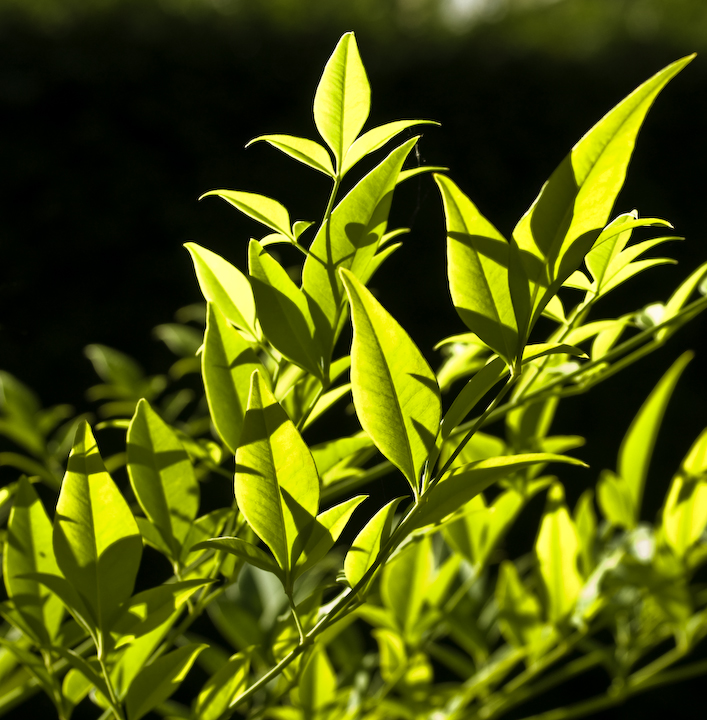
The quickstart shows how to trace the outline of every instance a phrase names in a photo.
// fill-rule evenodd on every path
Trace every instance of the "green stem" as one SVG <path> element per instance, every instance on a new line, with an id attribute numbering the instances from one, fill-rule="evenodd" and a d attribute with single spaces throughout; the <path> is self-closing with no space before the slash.
<path id="1" fill-rule="evenodd" d="M 107 698 L 110 704 L 112 712 L 117 720 L 124 720 L 124 717 L 110 677 L 110 674 L 107 669 L 104 658 L 99 654 L 97 658 L 100 666 L 102 675 L 106 685 L 109 694 L 109 698 Z"/>

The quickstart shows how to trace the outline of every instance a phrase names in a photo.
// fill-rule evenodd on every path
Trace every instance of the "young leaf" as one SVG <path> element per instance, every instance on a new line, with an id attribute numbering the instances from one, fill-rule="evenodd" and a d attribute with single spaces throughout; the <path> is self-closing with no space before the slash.
<path id="1" fill-rule="evenodd" d="M 37 640 L 47 646 L 56 636 L 63 617 L 63 605 L 59 599 L 36 581 L 21 577 L 29 573 L 46 573 L 58 575 L 59 571 L 51 544 L 52 527 L 40 500 L 29 481 L 23 475 L 18 482 L 9 519 L 2 562 L 5 586 L 9 597 Z"/>
<path id="2" fill-rule="evenodd" d="M 252 140 L 245 146 L 248 147 L 257 142 L 264 141 L 297 160 L 333 178 L 336 177 L 329 154 L 325 148 L 317 142 L 303 138 L 287 135 L 263 135 Z"/>
<path id="3" fill-rule="evenodd" d="M 53 532 L 53 544 L 57 562 L 64 576 L 87 604 L 98 629 L 99 637 L 108 631 L 122 604 L 132 593 L 142 553 L 142 542 L 137 525 L 127 503 L 105 469 L 94 438 L 87 423 L 83 421 L 78 427 L 58 501 Z"/>
<path id="4" fill-rule="evenodd" d="M 199 199 L 209 196 L 215 195 L 222 198 L 248 216 L 260 223 L 285 236 L 294 243 L 295 239 L 292 232 L 289 214 L 285 207 L 277 201 L 262 195 L 248 192 L 225 190 L 215 190 L 203 194 Z"/>
<path id="5" fill-rule="evenodd" d="M 225 318 L 214 304 L 209 303 L 207 313 L 207 321 L 202 358 L 202 374 L 210 413 L 217 431 L 234 455 L 240 440 L 248 394 L 250 376 L 255 369 L 262 367 L 257 355 L 239 333 L 228 325 Z"/>
<path id="6" fill-rule="evenodd" d="M 197 644 L 189 644 L 160 657 L 142 669 L 139 675 L 134 678 L 129 687 L 125 698 L 128 720 L 138 720 L 167 699 L 176 691 L 191 668 L 197 657 L 209 645 Z"/>
<path id="7" fill-rule="evenodd" d="M 434 373 L 410 337 L 350 272 L 340 270 L 351 303 L 354 332 L 351 355 L 352 361 L 351 375 L 354 404 L 363 429 L 369 434 L 380 450 L 404 475 L 417 495 L 422 469 L 435 443 L 441 415 L 441 399 Z"/>
<path id="8" fill-rule="evenodd" d="M 370 86 L 358 50 L 354 34 L 350 32 L 343 35 L 326 65 L 316 91 L 314 101 L 314 116 L 315 124 L 320 134 L 334 154 L 337 171 L 341 171 L 343 158 L 363 127 L 370 110 Z"/>
<path id="9" fill-rule="evenodd" d="M 197 698 L 194 710 L 195 716 L 202 720 L 220 720 L 233 705 L 233 701 L 246 689 L 250 664 L 250 657 L 242 653 L 237 653 L 229 658 L 227 662 L 213 675 L 205 683 Z"/>
<path id="10" fill-rule="evenodd" d="M 565 280 L 576 270 L 606 224 L 617 195 L 623 184 L 638 133 L 648 111 L 661 90 L 694 56 L 690 56 L 671 64 L 636 89 L 604 117 L 579 141 L 543 187 L 538 197 L 516 226 L 513 235 L 528 282 L 531 305 L 530 329 L 549 300 Z"/>
<path id="11" fill-rule="evenodd" d="M 199 504 L 199 487 L 191 461 L 175 433 L 152 409 L 145 399 L 139 401 L 127 434 L 128 475 L 137 499 L 144 512 L 160 533 L 164 542 L 171 550 L 171 558 L 175 563 L 180 556 L 182 544 L 197 513 Z"/>
<path id="12" fill-rule="evenodd" d="M 583 583 L 577 566 L 578 552 L 579 548 L 576 529 L 565 504 L 564 489 L 560 483 L 555 483 L 549 491 L 545 509 L 536 545 L 536 549 L 540 572 L 548 597 L 548 621 L 555 623 L 564 620 L 572 610 L 581 590 Z"/>
<path id="13" fill-rule="evenodd" d="M 251 240 L 249 247 L 249 269 L 255 294 L 259 318 L 266 336 L 282 355 L 321 380 L 323 379 L 323 353 L 317 346 L 315 339 L 315 328 L 305 296 L 275 259 L 267 253 L 257 241 Z"/>
<path id="14" fill-rule="evenodd" d="M 403 498 L 399 497 L 389 502 L 375 514 L 358 534 L 347 554 L 344 563 L 344 570 L 347 581 L 351 587 L 355 587 L 373 565 L 382 547 L 389 537 L 396 508 Z"/>
<path id="15" fill-rule="evenodd" d="M 217 254 L 191 242 L 184 245 L 191 255 L 200 287 L 206 301 L 215 304 L 230 323 L 247 333 L 255 340 L 260 336 L 257 327 L 255 301 L 249 279 L 237 268 Z"/>
<path id="16" fill-rule="evenodd" d="M 257 370 L 251 378 L 251 385 L 241 442 L 236 454 L 235 494 L 238 505 L 255 533 L 268 545 L 285 576 L 287 589 L 291 589 L 291 573 L 297 558 L 293 553 L 298 536 L 305 539 L 311 531 L 319 505 L 319 480 L 311 453 L 293 424 L 267 388 Z"/>
<path id="17" fill-rule="evenodd" d="M 434 175 L 442 196 L 446 220 L 449 287 L 456 310 L 467 327 L 506 361 L 508 365 L 512 365 L 520 352 L 517 323 L 510 293 L 509 280 L 510 249 L 507 240 L 479 212 L 476 207 L 451 180 L 441 175 Z"/>

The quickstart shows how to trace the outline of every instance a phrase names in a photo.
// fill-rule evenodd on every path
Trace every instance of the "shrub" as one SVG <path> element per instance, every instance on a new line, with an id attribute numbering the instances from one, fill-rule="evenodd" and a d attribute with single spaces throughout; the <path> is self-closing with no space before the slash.
<path id="1" fill-rule="evenodd" d="M 2 490 L 2 505 L 9 514 L 2 561 L 7 600 L 1 605 L 0 715 L 42 689 L 65 720 L 79 703 L 104 718 L 138 720 L 146 715 L 221 720 L 236 715 L 278 718 L 496 718 L 582 673 L 601 666 L 611 678 L 605 693 L 562 708 L 553 717 L 577 717 L 621 702 L 639 692 L 703 672 L 704 663 L 678 665 L 707 632 L 706 596 L 692 578 L 707 555 L 707 431 L 703 431 L 676 472 L 655 524 L 642 521 L 640 500 L 663 412 L 691 354 L 678 358 L 647 397 L 622 441 L 615 471 L 604 470 L 594 491 L 587 489 L 570 513 L 562 484 L 546 467 L 584 463 L 567 454 L 584 444 L 581 437 L 549 434 L 560 399 L 586 391 L 655 349 L 705 308 L 705 265 L 694 271 L 666 300 L 615 318 L 595 319 L 597 302 L 621 283 L 670 259 L 640 256 L 672 237 L 631 241 L 635 228 L 671 228 L 667 221 L 625 213 L 609 220 L 643 119 L 659 92 L 692 58 L 677 61 L 640 86 L 587 133 L 554 172 L 507 241 L 441 168 L 405 165 L 420 137 L 400 143 L 342 196 L 342 180 L 365 158 L 424 120 L 395 121 L 361 133 L 370 109 L 370 89 L 353 34 L 344 34 L 325 68 L 314 99 L 314 122 L 325 144 L 284 134 L 257 137 L 331 179 L 333 186 L 320 224 L 291 220 L 288 210 L 272 198 L 244 191 L 211 191 L 271 231 L 248 246 L 248 277 L 225 259 L 193 243 L 187 244 L 206 303 L 204 339 L 191 321 L 200 310 L 183 310 L 182 321 L 155 330 L 178 356 L 168 375 L 146 378 L 134 360 L 110 348 L 89 345 L 87 353 L 103 382 L 89 390 L 105 419 L 95 427 L 126 432 L 126 450 L 103 460 L 90 425 L 65 405 L 46 409 L 20 381 L 3 373 L 1 432 L 22 451 L 2 453 L 0 462 L 26 473 Z M 387 228 L 396 184 L 430 171 L 440 191 L 446 216 L 449 291 L 466 332 L 440 341 L 446 359 L 435 373 L 408 334 L 366 287 L 377 268 L 395 252 L 406 229 Z M 529 501 L 542 492 L 546 497 L 534 545 L 514 560 L 499 554 L 504 536 Z M 351 395 L 360 430 L 309 446 L 308 427 L 343 405 Z M 394 471 L 405 479 L 407 492 L 379 507 L 357 492 Z M 222 487 L 234 477 L 234 498 L 205 508 L 201 492 Z M 278 244 L 297 251 L 301 266 L 285 269 L 278 259 Z M 179 382 L 200 371 L 205 393 L 197 397 Z M 52 521 L 37 493 L 58 495 Z M 539 338 L 542 316 L 553 330 Z M 113 479 L 128 470 L 122 492 Z"/>

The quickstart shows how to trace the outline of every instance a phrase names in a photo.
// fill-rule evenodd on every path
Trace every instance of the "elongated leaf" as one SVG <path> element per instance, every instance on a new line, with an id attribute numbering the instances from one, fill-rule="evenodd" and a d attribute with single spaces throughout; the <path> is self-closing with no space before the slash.
<path id="1" fill-rule="evenodd" d="M 191 255 L 200 287 L 206 301 L 215 304 L 230 323 L 245 331 L 254 339 L 258 338 L 255 304 L 253 293 L 249 280 L 241 271 L 217 254 L 191 242 L 184 245 Z"/>
<path id="2" fill-rule="evenodd" d="M 322 713 L 334 700 L 336 693 L 336 674 L 327 656 L 325 649 L 321 644 L 316 644 L 303 668 L 300 677 L 298 686 L 299 692 L 299 699 L 306 712 L 305 717 L 322 717 L 313 713 Z"/>
<path id="3" fill-rule="evenodd" d="M 333 178 L 335 174 L 329 153 L 322 145 L 314 141 L 299 137 L 287 135 L 264 135 L 251 140 L 246 147 L 258 142 L 264 141 L 297 160 Z"/>
<path id="4" fill-rule="evenodd" d="M 690 56 L 671 64 L 636 89 L 595 125 L 576 145 L 554 172 L 531 207 L 519 222 L 513 234 L 528 281 L 531 305 L 530 329 L 550 298 L 578 266 L 606 224 L 617 195 L 623 184 L 638 132 L 649 109 L 662 88 L 691 60 Z"/>
<path id="5" fill-rule="evenodd" d="M 371 518 L 357 536 L 347 554 L 344 563 L 344 570 L 346 578 L 350 586 L 354 587 L 362 580 L 366 573 L 373 565 L 382 547 L 389 537 L 396 508 L 403 498 L 396 498 L 388 503 Z"/>
<path id="6" fill-rule="evenodd" d="M 205 683 L 197 698 L 195 708 L 195 716 L 202 720 L 219 720 L 228 709 L 232 707 L 233 701 L 246 689 L 250 664 L 250 660 L 248 656 L 242 653 L 237 653 L 229 658 L 227 662 Z"/>
<path id="7" fill-rule="evenodd" d="M 403 120 L 390 122 L 372 129 L 360 136 L 351 146 L 346 154 L 340 176 L 344 176 L 346 172 L 364 157 L 380 148 L 401 132 L 411 127 L 422 124 L 440 125 L 436 121 L 424 120 Z"/>
<path id="8" fill-rule="evenodd" d="M 84 421 L 78 427 L 58 501 L 53 532 L 53 544 L 57 562 L 63 574 L 87 604 L 100 634 L 106 633 L 115 618 L 122 603 L 131 596 L 141 557 L 142 542 L 136 522 L 125 500 L 104 468 L 99 451 L 88 424 Z"/>
<path id="9" fill-rule="evenodd" d="M 602 470 L 597 485 L 597 501 L 606 519 L 613 525 L 631 530 L 637 525 L 637 513 L 631 488 L 625 479 L 609 470 Z"/>
<path id="10" fill-rule="evenodd" d="M 259 317 L 266 337 L 284 356 L 316 377 L 323 379 L 324 355 L 315 342 L 315 328 L 305 296 L 275 259 L 267 253 L 257 241 L 251 240 L 249 247 L 249 269 L 255 294 Z"/>
<path id="11" fill-rule="evenodd" d="M 387 256 L 384 250 L 379 258 L 374 258 L 386 229 L 395 185 L 403 164 L 418 139 L 413 138 L 394 150 L 377 166 L 358 182 L 336 207 L 328 221 L 321 226 L 311 246 L 303 267 L 302 289 L 307 297 L 311 313 L 315 320 L 321 348 L 331 348 L 343 326 L 345 294 L 337 269 L 342 266 L 360 278 L 369 278 L 373 270 Z"/>
<path id="12" fill-rule="evenodd" d="M 20 577 L 29 573 L 39 572 L 59 575 L 59 570 L 52 547 L 52 527 L 40 500 L 29 481 L 23 475 L 18 482 L 8 526 L 2 562 L 4 582 L 8 595 L 26 623 L 30 626 L 35 638 L 43 644 L 47 644 L 56 637 L 63 617 L 63 606 L 59 599 L 36 581 Z"/>
<path id="13" fill-rule="evenodd" d="M 196 544 L 192 547 L 192 551 L 200 549 L 215 549 L 230 553 L 261 569 L 272 573 L 279 577 L 283 577 L 279 567 L 272 557 L 255 545 L 236 537 L 220 537 L 210 539 Z"/>
<path id="14" fill-rule="evenodd" d="M 540 639 L 542 631 L 542 617 L 540 604 L 536 596 L 525 585 L 520 578 L 514 564 L 508 561 L 501 562 L 495 594 L 499 609 L 499 626 L 504 636 L 509 642 L 517 647 L 532 645 Z"/>
<path id="15" fill-rule="evenodd" d="M 202 374 L 211 416 L 217 431 L 234 455 L 240 440 L 249 388 L 250 376 L 254 370 L 261 367 L 261 363 L 252 349 L 239 333 L 229 326 L 224 317 L 215 305 L 208 304 L 207 322 L 202 359 Z"/>
<path id="16" fill-rule="evenodd" d="M 441 480 L 422 496 L 415 522 L 415 527 L 421 527 L 439 522 L 461 508 L 475 496 L 494 482 L 523 468 L 536 464 L 554 462 L 560 462 L 587 467 L 584 463 L 568 456 L 545 453 L 534 453 L 491 458 L 470 463 L 447 473 Z"/>
<path id="17" fill-rule="evenodd" d="M 582 494 L 576 504 L 574 514 L 574 521 L 579 544 L 580 562 L 583 578 L 588 578 L 596 566 L 596 554 L 597 522 L 593 504 L 593 493 L 592 489 L 587 489 Z"/>
<path id="18" fill-rule="evenodd" d="M 319 506 L 319 480 L 311 453 L 293 424 L 267 388 L 258 372 L 253 372 L 248 404 L 240 446 L 236 454 L 235 495 L 240 509 L 255 532 L 270 548 L 286 579 L 286 588 L 290 587 L 290 575 L 296 561 L 293 551 L 298 537 L 306 538 L 311 531 Z"/>
<path id="19" fill-rule="evenodd" d="M 341 274 L 351 303 L 354 332 L 351 355 L 352 361 L 351 375 L 354 404 L 362 426 L 382 453 L 404 474 L 416 494 L 418 489 L 423 466 L 434 446 L 441 415 L 441 399 L 434 373 L 410 337 L 350 272 L 342 270 Z"/>
<path id="20" fill-rule="evenodd" d="M 688 277 L 673 293 L 666 304 L 663 319 L 664 320 L 678 316 L 681 310 L 690 297 L 696 290 L 707 274 L 707 263 L 703 263 L 694 271 Z M 680 324 L 676 323 L 671 327 L 670 326 L 660 330 L 656 335 L 656 339 L 663 340 L 677 328 Z"/>
<path id="21" fill-rule="evenodd" d="M 555 624 L 567 617 L 573 608 L 583 584 L 577 565 L 578 551 L 578 543 L 576 529 L 565 504 L 563 486 L 557 482 L 549 491 L 546 505 L 536 545 L 540 572 L 548 597 L 548 619 Z"/>
<path id="22" fill-rule="evenodd" d="M 128 475 L 137 499 L 146 515 L 162 535 L 164 542 L 171 550 L 171 559 L 176 562 L 180 556 L 182 543 L 197 513 L 199 504 L 199 488 L 192 464 L 180 441 L 172 430 L 152 409 L 145 399 L 139 402 L 127 434 Z"/>
<path id="23" fill-rule="evenodd" d="M 191 668 L 198 655 L 209 646 L 205 645 L 190 644 L 175 650 L 157 659 L 143 669 L 139 675 L 132 681 L 128 689 L 125 701 L 127 712 L 128 720 L 138 720 L 167 699 L 175 692 Z"/>
<path id="24" fill-rule="evenodd" d="M 451 180 L 441 175 L 434 175 L 442 196 L 446 220 L 449 287 L 456 310 L 469 329 L 511 365 L 520 352 L 517 322 L 511 298 L 509 279 L 510 249 L 507 240 L 479 212 L 476 207 Z"/>
<path id="25" fill-rule="evenodd" d="M 343 35 L 326 65 L 316 91 L 314 101 L 314 116 L 315 124 L 320 134 L 334 154 L 337 171 L 341 171 L 343 158 L 363 127 L 370 110 L 370 86 L 358 50 L 354 34 L 350 32 Z"/>

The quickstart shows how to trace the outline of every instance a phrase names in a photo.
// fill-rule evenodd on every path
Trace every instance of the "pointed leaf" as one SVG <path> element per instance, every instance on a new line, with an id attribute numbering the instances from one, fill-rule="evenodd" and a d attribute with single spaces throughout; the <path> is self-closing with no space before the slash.
<path id="1" fill-rule="evenodd" d="M 208 645 L 189 644 L 158 658 L 144 668 L 133 680 L 129 686 L 125 700 L 128 720 L 138 720 L 167 699 L 176 691 L 191 668 L 197 657 Z"/>
<path id="2" fill-rule="evenodd" d="M 99 451 L 88 424 L 84 421 L 78 427 L 58 501 L 53 532 L 53 544 L 57 562 L 63 574 L 88 605 L 100 633 L 106 633 L 123 602 L 129 598 L 132 592 L 142 553 L 142 542 L 137 525 L 128 505 L 104 467 Z"/>
<path id="3" fill-rule="evenodd" d="M 285 574 L 286 586 L 289 586 L 291 572 L 297 559 L 293 551 L 297 539 L 307 539 L 319 506 L 319 480 L 311 453 L 293 424 L 267 388 L 257 370 L 252 377 L 248 404 L 240 446 L 236 454 L 235 492 L 238 505 L 255 533 L 267 544 Z"/>
<path id="4" fill-rule="evenodd" d="M 298 686 L 299 692 L 299 699 L 306 712 L 305 717 L 315 717 L 314 713 L 321 712 L 334 701 L 336 693 L 336 674 L 327 656 L 325 649 L 321 644 L 316 644 L 301 672 Z"/>
<path id="5" fill-rule="evenodd" d="M 255 304 L 253 293 L 249 280 L 241 271 L 217 254 L 191 242 L 184 245 L 191 255 L 200 287 L 206 301 L 215 304 L 230 323 L 249 334 L 254 339 L 258 338 Z"/>
<path id="6" fill-rule="evenodd" d="M 283 577 L 280 569 L 272 557 L 255 545 L 236 537 L 224 537 L 214 538 L 198 543 L 192 546 L 192 551 L 200 549 L 214 549 L 230 553 L 261 569 L 274 574 L 279 577 Z"/>
<path id="7" fill-rule="evenodd" d="M 499 574 L 495 594 L 499 609 L 499 626 L 503 635 L 509 642 L 517 647 L 531 645 L 540 638 L 542 631 L 542 620 L 540 603 L 537 598 L 525 585 L 520 578 L 516 568 L 512 562 L 503 561 L 499 569 Z"/>
<path id="8" fill-rule="evenodd" d="M 144 512 L 161 534 L 165 544 L 171 549 L 171 559 L 176 562 L 180 556 L 181 546 L 197 513 L 199 505 L 199 487 L 191 461 L 175 433 L 152 409 L 145 399 L 139 401 L 127 434 L 128 475 L 137 499 Z"/>
<path id="9" fill-rule="evenodd" d="M 632 491 L 625 479 L 608 470 L 604 470 L 600 475 L 597 485 L 597 500 L 606 520 L 613 525 L 630 530 L 636 526 L 638 513 L 635 507 Z"/>
<path id="10" fill-rule="evenodd" d="M 223 190 L 215 190 L 203 194 L 199 199 L 214 195 L 220 197 L 251 218 L 294 241 L 295 239 L 292 234 L 289 214 L 287 210 L 282 204 L 275 200 L 259 194 L 241 191 Z"/>
<path id="11" fill-rule="evenodd" d="M 252 140 L 245 146 L 248 147 L 257 142 L 264 141 L 297 160 L 333 178 L 335 174 L 329 154 L 325 148 L 317 142 L 303 138 L 287 135 L 263 135 Z"/>
<path id="12" fill-rule="evenodd" d="M 370 110 L 370 86 L 358 50 L 354 34 L 350 32 L 342 36 L 326 65 L 315 94 L 314 103 L 314 118 L 317 129 L 334 154 L 337 170 L 341 171 L 343 158 L 363 127 Z"/>
<path id="13" fill-rule="evenodd" d="M 246 689 L 250 664 L 250 660 L 248 656 L 242 653 L 237 653 L 230 658 L 204 685 L 197 698 L 194 713 L 201 720 L 219 720 L 234 705 L 233 701 Z"/>
<path id="14" fill-rule="evenodd" d="M 351 302 L 354 331 L 351 356 L 352 360 L 351 376 L 354 404 L 363 429 L 369 434 L 381 452 L 403 473 L 416 493 L 423 466 L 434 446 L 441 415 L 440 393 L 434 373 L 410 337 L 350 272 L 342 270 L 341 275 Z"/>

